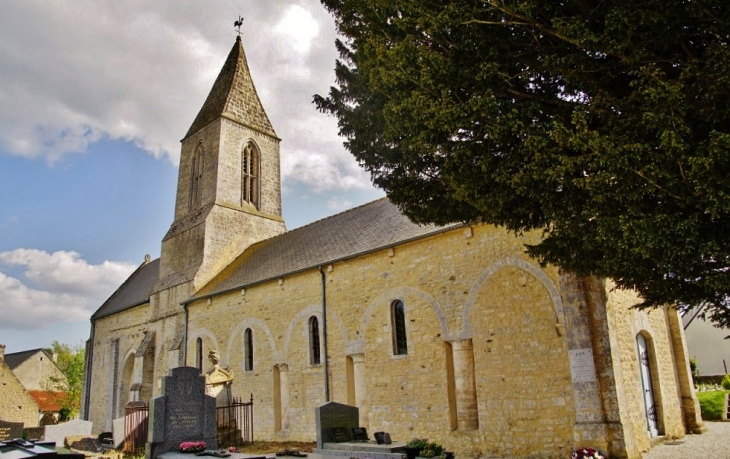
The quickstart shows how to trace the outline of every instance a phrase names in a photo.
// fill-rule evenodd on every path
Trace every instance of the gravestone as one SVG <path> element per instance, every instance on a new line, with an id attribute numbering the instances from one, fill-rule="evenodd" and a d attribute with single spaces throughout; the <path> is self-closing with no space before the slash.
<path id="1" fill-rule="evenodd" d="M 324 443 L 347 441 L 352 441 L 352 429 L 359 427 L 359 408 L 334 402 L 329 402 L 314 409 L 317 435 L 317 447 L 321 449 Z M 344 429 L 344 432 L 347 436 L 347 440 L 343 438 L 333 438 L 333 429 L 337 432 L 343 432 L 339 429 Z"/>
<path id="2" fill-rule="evenodd" d="M 27 441 L 17 438 L 18 439 L 8 440 L 4 442 L 0 442 L 0 459 L 55 459 L 60 457 L 52 443 L 46 442 Z M 65 459 L 84 459 L 84 455 L 67 454 L 62 456 Z"/>
<path id="3" fill-rule="evenodd" d="M 92 429 L 92 422 L 83 420 L 76 419 L 63 423 L 55 425 L 49 425 L 45 426 L 44 435 L 44 440 L 48 442 L 55 442 L 57 447 L 63 447 L 65 442 L 65 438 L 69 436 L 90 436 Z"/>
<path id="4" fill-rule="evenodd" d="M 21 438 L 23 433 L 24 423 L 9 422 L 0 420 L 0 441 L 2 441 L 17 438 Z"/>
<path id="5" fill-rule="evenodd" d="M 69 449 L 81 451 L 95 452 L 97 453 L 102 451 L 100 442 L 97 437 L 79 436 L 70 436 L 66 438 L 66 441 Z"/>
<path id="6" fill-rule="evenodd" d="M 148 441 L 146 447 L 146 459 L 154 459 L 165 452 L 178 450 L 180 443 L 188 441 L 205 441 L 207 449 L 217 449 L 216 430 L 216 398 L 206 395 L 205 379 L 196 367 L 179 367 L 172 369 L 169 375 L 164 377 L 162 383 L 162 394 L 151 401 L 149 413 L 149 428 Z"/>

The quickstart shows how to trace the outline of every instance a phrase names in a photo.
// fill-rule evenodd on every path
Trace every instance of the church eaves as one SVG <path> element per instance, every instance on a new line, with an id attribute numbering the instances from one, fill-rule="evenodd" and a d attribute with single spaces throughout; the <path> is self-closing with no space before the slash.
<path id="1" fill-rule="evenodd" d="M 262 106 L 251 77 L 240 36 L 238 36 L 206 100 L 185 136 L 185 139 L 220 117 L 224 117 L 268 135 L 278 138 Z"/>

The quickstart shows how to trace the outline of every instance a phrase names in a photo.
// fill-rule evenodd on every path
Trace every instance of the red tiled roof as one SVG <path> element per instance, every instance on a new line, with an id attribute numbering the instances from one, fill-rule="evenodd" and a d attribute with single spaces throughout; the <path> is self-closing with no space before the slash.
<path id="1" fill-rule="evenodd" d="M 29 394 L 34 398 L 38 405 L 41 412 L 55 412 L 60 410 L 61 408 L 60 402 L 67 397 L 67 392 L 59 392 L 35 390 L 29 390 Z"/>

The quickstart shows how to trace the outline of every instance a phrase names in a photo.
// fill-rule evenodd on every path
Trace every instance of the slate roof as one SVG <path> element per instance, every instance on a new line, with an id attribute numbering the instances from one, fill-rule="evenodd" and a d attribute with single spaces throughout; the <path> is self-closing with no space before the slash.
<path id="1" fill-rule="evenodd" d="M 442 227 L 431 225 L 415 225 L 394 205 L 386 198 L 369 203 L 260 242 L 251 246 L 198 293 L 195 298 L 209 296 L 301 271 L 384 248 L 459 226 L 458 224 Z"/>
<path id="2" fill-rule="evenodd" d="M 188 137 L 222 116 L 274 137 L 278 138 L 258 97 L 249 69 L 240 36 L 238 36 L 207 98 L 185 136 Z"/>
<path id="3" fill-rule="evenodd" d="M 149 301 L 150 296 L 159 276 L 159 258 L 147 263 L 143 263 L 106 301 L 91 317 L 91 321 L 122 311 Z"/>
<path id="4" fill-rule="evenodd" d="M 12 353 L 5 354 L 4 359 L 6 363 L 10 368 L 11 370 L 14 369 L 33 356 L 39 352 L 44 352 L 48 358 L 52 360 L 50 356 L 49 356 L 42 347 L 34 349 Z"/>
<path id="5" fill-rule="evenodd" d="M 310 269 L 392 246 L 457 227 L 458 223 L 442 227 L 431 225 L 415 225 L 386 198 L 383 198 L 315 222 L 252 245 L 187 302 Z M 159 258 L 139 267 L 125 282 L 92 316 L 92 321 L 147 302 L 159 275 Z"/>

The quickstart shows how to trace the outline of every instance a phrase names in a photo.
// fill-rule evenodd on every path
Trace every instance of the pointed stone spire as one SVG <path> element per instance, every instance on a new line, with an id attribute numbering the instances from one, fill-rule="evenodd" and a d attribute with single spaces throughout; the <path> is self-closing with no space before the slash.
<path id="1" fill-rule="evenodd" d="M 206 100 L 184 138 L 186 138 L 198 131 L 221 116 L 235 121 L 260 132 L 278 138 L 259 99 L 251 77 L 240 36 L 238 36 L 232 49 Z"/>

